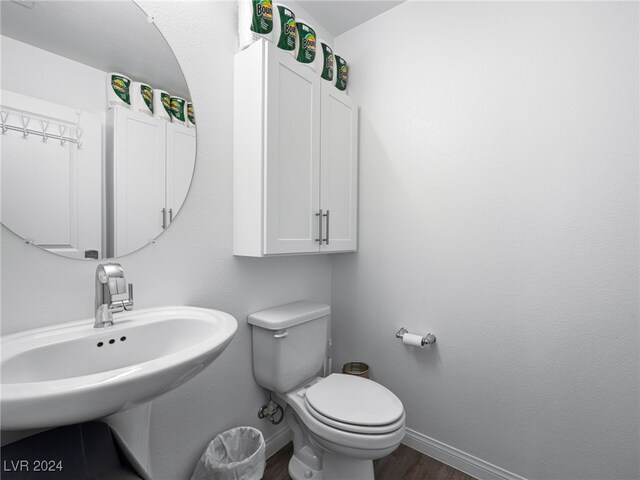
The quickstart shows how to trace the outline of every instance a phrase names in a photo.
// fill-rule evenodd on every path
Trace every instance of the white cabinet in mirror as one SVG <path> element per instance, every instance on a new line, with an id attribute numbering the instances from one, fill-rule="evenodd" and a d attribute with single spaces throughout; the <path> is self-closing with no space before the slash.
<path id="1" fill-rule="evenodd" d="M 5 1 L 0 3 L 2 68 L 0 81 L 1 127 L 0 143 L 1 175 L 1 218 L 3 225 L 28 242 L 54 253 L 73 258 L 104 259 L 126 255 L 154 241 L 175 219 L 187 196 L 195 166 L 196 144 L 195 118 L 188 87 L 176 58 L 156 26 L 134 2 L 37 2 L 26 5 Z"/>

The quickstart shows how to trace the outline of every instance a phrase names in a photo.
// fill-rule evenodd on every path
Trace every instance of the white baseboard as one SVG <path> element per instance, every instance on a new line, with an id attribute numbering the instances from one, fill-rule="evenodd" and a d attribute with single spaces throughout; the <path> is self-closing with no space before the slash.
<path id="1" fill-rule="evenodd" d="M 265 440 L 265 455 L 267 459 L 271 457 L 288 443 L 292 440 L 292 435 L 291 431 L 287 426 L 277 432 L 269 438 Z"/>
<path id="2" fill-rule="evenodd" d="M 402 443 L 405 445 L 476 478 L 480 480 L 526 480 L 525 478 L 508 471 L 441 442 L 418 432 L 407 428 L 405 437 Z"/>

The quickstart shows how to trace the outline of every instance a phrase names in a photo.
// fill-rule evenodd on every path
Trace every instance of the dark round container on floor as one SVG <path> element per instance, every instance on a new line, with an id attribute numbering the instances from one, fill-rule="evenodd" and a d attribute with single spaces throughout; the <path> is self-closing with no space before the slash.
<path id="1" fill-rule="evenodd" d="M 359 376 L 365 378 L 369 379 L 369 367 L 366 363 L 360 362 L 348 362 L 343 365 L 342 372 L 344 374 Z"/>

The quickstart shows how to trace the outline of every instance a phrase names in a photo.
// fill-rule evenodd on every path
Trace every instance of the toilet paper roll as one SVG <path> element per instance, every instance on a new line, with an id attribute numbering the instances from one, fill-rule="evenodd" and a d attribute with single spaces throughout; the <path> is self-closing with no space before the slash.
<path id="1" fill-rule="evenodd" d="M 273 8 L 271 0 L 238 0 L 238 28 L 239 48 L 243 49 L 260 38 L 272 39 L 273 21 Z"/>
<path id="2" fill-rule="evenodd" d="M 131 104 L 130 93 L 130 89 L 131 79 L 125 75 L 115 72 L 110 72 L 107 77 L 107 101 L 109 106 L 118 105 L 123 105 L 128 106 Z"/>
<path id="3" fill-rule="evenodd" d="M 296 60 L 306 65 L 315 70 L 315 66 L 314 62 L 316 55 L 316 34 L 314 29 L 303 19 L 298 19 L 296 22 L 297 35 L 296 50 Z"/>
<path id="4" fill-rule="evenodd" d="M 334 56 L 332 47 L 327 42 L 322 39 L 318 39 L 317 46 L 318 46 L 315 61 L 316 71 L 320 73 L 320 77 L 333 83 L 334 71 Z"/>
<path id="5" fill-rule="evenodd" d="M 154 113 L 155 116 L 166 120 L 166 121 L 172 122 L 171 103 L 171 97 L 169 93 L 163 90 L 155 89 L 153 97 Z"/>
<path id="6" fill-rule="evenodd" d="M 131 82 L 130 90 L 131 96 L 131 106 L 133 110 L 153 116 L 153 89 L 147 84 L 133 81 L 135 82 Z"/>
<path id="7" fill-rule="evenodd" d="M 348 65 L 345 59 L 337 55 L 334 55 L 335 62 L 334 83 L 338 89 L 346 92 L 347 88 L 348 80 Z"/>
<path id="8" fill-rule="evenodd" d="M 187 126 L 191 128 L 195 128 L 196 125 L 195 116 L 193 104 L 192 102 L 187 102 Z"/>
<path id="9" fill-rule="evenodd" d="M 296 35 L 297 31 L 295 15 L 293 11 L 284 4 L 279 3 L 274 5 L 274 15 L 273 42 L 281 49 L 287 51 L 293 55 L 295 55 L 296 43 Z"/>
<path id="10" fill-rule="evenodd" d="M 411 346 L 423 348 L 422 341 L 422 337 L 418 335 L 415 334 L 405 333 L 402 338 L 402 340 L 403 344 Z"/>
<path id="11" fill-rule="evenodd" d="M 181 97 L 171 96 L 171 111 L 173 118 L 173 122 L 181 124 L 186 125 L 187 118 L 186 105 L 187 101 Z"/>

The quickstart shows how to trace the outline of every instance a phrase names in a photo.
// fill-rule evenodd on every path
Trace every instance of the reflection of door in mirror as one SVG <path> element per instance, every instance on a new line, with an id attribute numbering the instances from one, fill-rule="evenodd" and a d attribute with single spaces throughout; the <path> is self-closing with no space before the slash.
<path id="1" fill-rule="evenodd" d="M 93 113 L 85 112 L 39 99 L 2 90 L 3 117 L 6 125 L 23 125 L 26 131 L 3 136 L 1 145 L 2 167 L 2 221 L 8 228 L 20 233 L 28 241 L 54 252 L 77 258 L 84 258 L 85 251 L 92 250 L 101 258 L 102 254 L 101 215 L 101 162 L 102 154 L 100 117 Z M 46 130 L 52 137 L 30 140 L 28 130 Z M 78 137 L 79 132 L 82 143 L 81 148 L 75 142 L 57 139 L 52 136 Z"/>
<path id="2" fill-rule="evenodd" d="M 195 166 L 196 130 L 189 90 L 177 60 L 155 25 L 134 2 L 95 1 L 87 2 L 1 2 L 0 82 L 2 199 L 1 220 L 5 226 L 28 242 L 52 252 L 71 257 L 104 259 L 129 254 L 154 241 L 174 220 L 186 198 Z"/>

